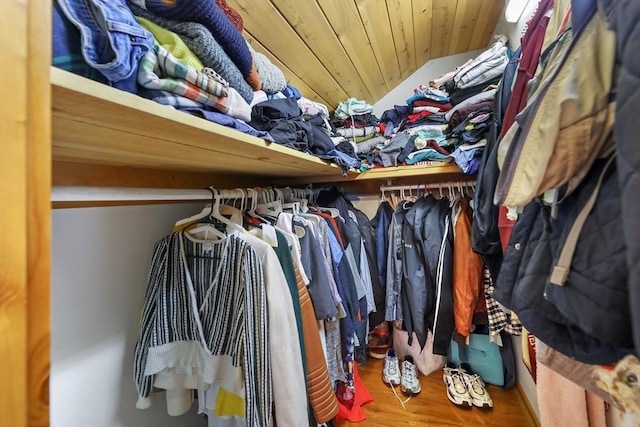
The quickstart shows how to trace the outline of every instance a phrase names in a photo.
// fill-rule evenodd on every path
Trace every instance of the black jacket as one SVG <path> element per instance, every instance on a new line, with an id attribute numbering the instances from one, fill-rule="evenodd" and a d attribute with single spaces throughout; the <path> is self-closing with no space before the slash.
<path id="1" fill-rule="evenodd" d="M 472 228 L 472 247 L 474 251 L 482 255 L 489 269 L 494 280 L 496 280 L 502 259 L 502 250 L 498 226 L 498 206 L 494 205 L 493 198 L 499 173 L 497 158 L 498 141 L 502 127 L 502 119 L 506 111 L 511 93 L 511 87 L 518 65 L 517 60 L 520 56 L 520 48 L 514 54 L 512 59 L 507 66 L 494 101 L 493 113 L 493 120 L 480 166 L 478 171 L 476 189 L 474 197 L 474 210 Z"/>

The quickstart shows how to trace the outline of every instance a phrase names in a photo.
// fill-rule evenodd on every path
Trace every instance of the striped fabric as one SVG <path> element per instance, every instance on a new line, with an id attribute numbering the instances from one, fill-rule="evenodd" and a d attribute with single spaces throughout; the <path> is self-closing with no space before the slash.
<path id="1" fill-rule="evenodd" d="M 251 120 L 251 108 L 235 89 L 229 87 L 223 79 L 218 80 L 211 75 L 188 66 L 179 61 L 163 47 L 156 44 L 141 58 L 138 70 L 138 83 L 146 89 L 161 90 L 177 94 L 193 100 L 236 118 L 247 121 Z"/>
<path id="2" fill-rule="evenodd" d="M 142 59 L 140 65 L 139 83 L 146 87 L 153 85 L 159 85 L 162 87 L 149 87 L 153 89 L 170 90 L 172 84 L 178 86 L 172 91 L 180 90 L 186 92 L 194 92 L 193 96 L 203 97 L 203 103 L 205 97 L 209 97 L 212 95 L 218 97 L 227 97 L 227 87 L 221 82 L 194 68 L 183 63 L 174 56 L 162 46 L 155 44 L 152 51 L 148 52 Z M 157 80 L 154 70 L 161 70 L 164 75 L 174 78 L 178 80 L 171 79 Z M 188 85 L 184 82 L 191 83 Z"/>
<path id="3" fill-rule="evenodd" d="M 215 367 L 215 355 L 226 355 L 232 358 L 234 366 L 243 366 L 246 391 L 245 410 L 248 426 L 270 426 L 272 402 L 271 368 L 269 364 L 267 310 L 261 262 L 254 250 L 239 238 L 231 236 L 220 242 L 194 242 L 180 233 L 173 233 L 156 244 L 152 258 L 138 340 L 136 344 L 134 363 L 134 377 L 139 395 L 138 407 L 149 407 L 155 373 L 174 373 L 178 376 L 196 376 L 200 384 L 212 382 L 208 375 Z M 188 344 L 190 351 L 182 351 Z"/>

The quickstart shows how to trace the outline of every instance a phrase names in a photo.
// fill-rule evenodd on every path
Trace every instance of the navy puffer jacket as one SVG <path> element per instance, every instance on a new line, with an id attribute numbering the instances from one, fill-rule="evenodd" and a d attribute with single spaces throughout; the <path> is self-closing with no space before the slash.
<path id="1" fill-rule="evenodd" d="M 623 233 L 627 247 L 626 259 L 629 272 L 628 283 L 636 355 L 640 356 L 640 147 L 638 143 L 638 135 L 640 135 L 640 122 L 637 117 L 640 106 L 640 57 L 637 52 L 640 47 L 640 2 L 636 0 L 601 0 L 606 11 L 610 25 L 617 34 L 617 50 L 621 65 L 616 102 L 615 130 L 619 162 L 618 167 L 618 174 L 621 185 L 621 217 Z"/>
<path id="2" fill-rule="evenodd" d="M 497 300 L 517 313 L 522 323 L 529 331 L 551 347 L 581 362 L 593 364 L 613 364 L 633 350 L 630 308 L 628 304 L 627 271 L 622 223 L 620 219 L 620 189 L 614 161 L 605 171 L 606 160 L 598 160 L 577 190 L 559 205 L 557 218 L 552 218 L 548 208 L 533 202 L 529 204 L 514 226 L 493 296 Z M 564 286 L 551 285 L 549 278 L 575 219 L 591 195 L 602 173 L 603 181 L 594 206 L 583 225 L 572 260 L 568 278 Z"/>

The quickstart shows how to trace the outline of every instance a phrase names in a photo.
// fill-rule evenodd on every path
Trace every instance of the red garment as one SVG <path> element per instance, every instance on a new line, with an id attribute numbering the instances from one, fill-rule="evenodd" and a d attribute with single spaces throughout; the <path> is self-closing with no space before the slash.
<path id="1" fill-rule="evenodd" d="M 433 114 L 435 114 L 431 112 L 426 110 L 417 113 L 411 114 L 407 116 L 407 121 L 410 123 L 414 123 L 429 116 Z"/>
<path id="2" fill-rule="evenodd" d="M 243 32 L 243 19 L 241 15 L 233 8 L 227 4 L 226 0 L 215 0 L 216 3 L 229 19 L 234 26 L 239 32 Z"/>
<path id="3" fill-rule="evenodd" d="M 331 215 L 324 212 L 316 211 L 313 212 L 313 213 L 326 219 L 330 222 L 333 229 L 340 244 L 343 249 L 346 248 L 343 241 L 341 234 L 337 225 L 337 223 L 333 217 Z"/>
<path id="4" fill-rule="evenodd" d="M 507 214 L 508 210 L 506 206 L 499 206 L 498 226 L 503 252 L 503 254 L 506 250 L 515 221 L 513 221 L 507 218 Z"/>
<path id="5" fill-rule="evenodd" d="M 451 109 L 452 109 L 452 107 L 451 103 L 447 103 L 439 102 L 429 99 L 418 99 L 413 102 L 413 107 L 423 107 L 427 106 L 430 107 L 439 108 L 441 112 L 447 111 Z"/>
<path id="6" fill-rule="evenodd" d="M 346 401 L 342 401 L 338 399 L 339 410 L 336 419 L 340 419 L 355 423 L 356 422 L 360 422 L 366 420 L 366 415 L 362 407 L 364 405 L 373 401 L 372 397 L 364 385 L 359 375 L 356 362 L 354 364 L 354 378 L 355 392 L 352 400 Z"/>
<path id="7" fill-rule="evenodd" d="M 516 77 L 509 103 L 503 119 L 501 137 L 502 139 L 514 122 L 516 116 L 524 107 L 527 101 L 528 87 L 528 83 L 533 77 L 536 71 L 549 19 L 548 13 L 553 7 L 553 0 L 541 0 L 535 14 L 529 22 L 527 31 L 522 39 L 522 53 L 520 58 Z"/>

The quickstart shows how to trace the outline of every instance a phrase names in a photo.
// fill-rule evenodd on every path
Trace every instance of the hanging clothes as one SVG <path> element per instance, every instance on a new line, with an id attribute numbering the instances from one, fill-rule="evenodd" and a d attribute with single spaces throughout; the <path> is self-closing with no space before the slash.
<path id="1" fill-rule="evenodd" d="M 134 375 L 139 395 L 137 407 L 142 409 L 150 406 L 153 386 L 169 390 L 204 389 L 224 374 L 229 362 L 235 367 L 242 367 L 246 389 L 245 412 L 248 422 L 257 426 L 271 426 L 272 389 L 270 361 L 268 355 L 269 342 L 266 295 L 262 267 L 259 256 L 248 243 L 233 235 L 220 242 L 198 242 L 181 232 L 171 234 L 158 242 L 154 249 L 142 316 L 140 332 L 135 351 Z M 223 328 L 227 324 L 235 324 L 237 328 Z"/>

